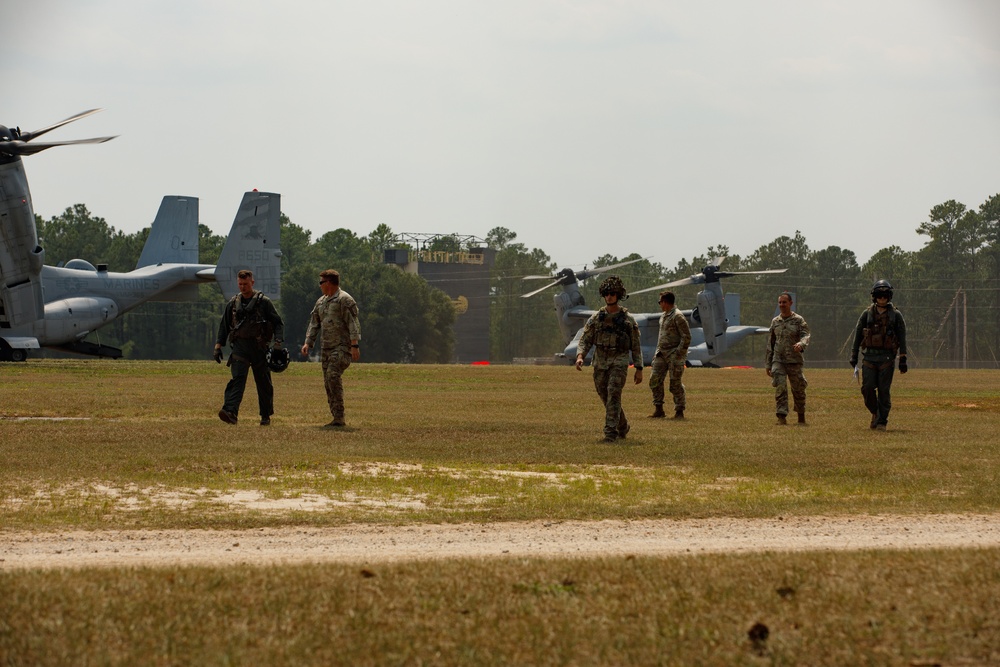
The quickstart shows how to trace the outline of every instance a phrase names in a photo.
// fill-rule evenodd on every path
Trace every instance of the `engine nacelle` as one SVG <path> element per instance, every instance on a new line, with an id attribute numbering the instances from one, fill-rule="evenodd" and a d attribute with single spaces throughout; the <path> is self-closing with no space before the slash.
<path id="1" fill-rule="evenodd" d="M 725 315 L 725 303 L 717 282 L 699 293 L 697 298 L 698 308 L 707 348 L 712 355 L 719 355 L 726 351 L 727 347 L 726 332 L 727 325 Z M 713 286 L 717 289 L 708 289 Z"/>
<path id="2" fill-rule="evenodd" d="M 94 330 L 116 318 L 120 312 L 116 302 L 108 298 L 96 297 L 73 297 L 45 304 L 44 337 L 46 345 L 57 345 L 69 343 L 81 339 Z"/>

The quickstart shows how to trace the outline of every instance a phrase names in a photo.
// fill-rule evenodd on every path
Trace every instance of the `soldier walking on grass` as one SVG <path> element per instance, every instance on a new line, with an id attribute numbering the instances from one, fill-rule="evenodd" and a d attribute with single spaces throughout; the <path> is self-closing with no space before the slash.
<path id="1" fill-rule="evenodd" d="M 673 398 L 674 410 L 674 419 L 683 419 L 686 402 L 685 388 L 681 381 L 685 366 L 687 351 L 691 341 L 690 327 L 685 317 L 675 306 L 675 294 L 670 291 L 660 292 L 659 305 L 663 312 L 660 321 L 657 349 L 651 364 L 652 370 L 649 383 L 652 392 L 654 411 L 649 418 L 662 418 L 666 416 L 663 408 L 665 397 L 664 385 L 665 379 L 669 376 L 669 390 Z"/>
<path id="2" fill-rule="evenodd" d="M 219 364 L 223 358 L 223 346 L 228 341 L 233 349 L 228 361 L 232 376 L 225 390 L 224 407 L 218 412 L 220 420 L 233 425 L 237 424 L 239 409 L 242 401 L 249 372 L 253 371 L 258 397 L 261 426 L 268 426 L 273 412 L 273 387 L 268 360 L 268 349 L 272 343 L 276 350 L 281 349 L 283 341 L 283 322 L 270 299 L 261 292 L 253 289 L 254 281 L 252 270 L 241 270 L 237 275 L 238 294 L 227 303 L 219 328 L 213 356 Z"/>
<path id="3" fill-rule="evenodd" d="M 301 349 L 301 354 L 307 357 L 317 338 L 321 335 L 321 357 L 325 388 L 329 406 L 333 419 L 326 427 L 341 427 L 346 426 L 342 376 L 353 361 L 358 361 L 360 357 L 359 341 L 361 337 L 357 302 L 345 291 L 339 288 L 339 272 L 329 269 L 321 272 L 319 284 L 323 294 L 317 301 L 312 310 L 304 344 Z"/>
<path id="4" fill-rule="evenodd" d="M 778 298 L 779 315 L 771 321 L 765 361 L 767 376 L 771 378 L 775 393 L 777 425 L 785 425 L 789 410 L 788 395 L 788 385 L 790 382 L 799 424 L 805 424 L 806 398 L 807 382 L 802 372 L 804 360 L 803 354 L 810 341 L 810 330 L 803 317 L 792 311 L 792 296 L 787 292 L 782 292 Z"/>
<path id="5" fill-rule="evenodd" d="M 602 282 L 599 291 L 606 305 L 589 318 L 585 325 L 578 346 L 578 353 L 575 364 L 576 370 L 582 370 L 585 358 L 590 349 L 594 348 L 593 364 L 595 388 L 606 409 L 604 432 L 604 442 L 612 442 L 625 438 L 631 428 L 621 404 L 621 395 L 627 378 L 630 354 L 635 367 L 634 383 L 640 385 L 642 381 L 642 358 L 639 329 L 635 320 L 620 303 L 626 298 L 626 289 L 618 276 L 610 276 Z"/>
<path id="6" fill-rule="evenodd" d="M 850 362 L 853 368 L 857 368 L 859 347 L 863 353 L 861 390 L 865 405 L 871 414 L 870 428 L 885 432 L 891 404 L 890 391 L 894 373 L 897 350 L 899 355 L 899 369 L 901 374 L 908 372 L 905 322 L 902 315 L 891 302 L 893 290 L 887 280 L 877 280 L 871 291 L 873 304 L 862 313 L 857 323 Z"/>

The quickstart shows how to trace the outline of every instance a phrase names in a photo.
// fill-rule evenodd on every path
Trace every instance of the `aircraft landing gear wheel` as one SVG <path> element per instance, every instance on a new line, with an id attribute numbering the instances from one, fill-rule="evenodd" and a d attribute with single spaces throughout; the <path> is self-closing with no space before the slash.
<path id="1" fill-rule="evenodd" d="M 27 357 L 26 351 L 22 349 L 11 349 L 10 354 L 11 360 L 15 362 L 19 362 L 26 361 Z"/>

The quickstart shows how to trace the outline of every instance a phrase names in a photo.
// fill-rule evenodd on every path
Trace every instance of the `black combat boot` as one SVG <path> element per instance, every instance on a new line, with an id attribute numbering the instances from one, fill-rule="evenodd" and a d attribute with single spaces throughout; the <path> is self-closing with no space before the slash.
<path id="1" fill-rule="evenodd" d="M 682 409 L 676 409 L 675 412 L 673 419 L 677 420 L 681 420 L 684 419 L 684 410 Z"/>
<path id="2" fill-rule="evenodd" d="M 662 405 L 654 405 L 654 412 L 647 417 L 652 418 L 665 418 L 665 413 Z"/>
<path id="3" fill-rule="evenodd" d="M 801 425 L 805 425 L 806 423 L 805 414 L 804 412 L 800 412 L 799 414 L 798 412 L 798 416 L 797 423 Z"/>
<path id="4" fill-rule="evenodd" d="M 787 425 L 786 416 L 787 415 L 782 414 L 778 414 L 776 413 L 777 420 L 776 425 Z"/>

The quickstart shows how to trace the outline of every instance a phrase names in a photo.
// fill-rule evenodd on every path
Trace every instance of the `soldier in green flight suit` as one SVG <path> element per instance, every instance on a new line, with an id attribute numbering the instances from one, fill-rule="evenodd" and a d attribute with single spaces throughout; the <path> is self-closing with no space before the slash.
<path id="1" fill-rule="evenodd" d="M 267 352 L 273 341 L 274 348 L 280 348 L 283 341 L 283 322 L 270 299 L 261 292 L 253 289 L 254 281 L 252 270 L 241 270 L 237 275 L 237 285 L 240 292 L 227 303 L 219 328 L 213 357 L 221 364 L 223 356 L 222 348 L 228 339 L 233 349 L 227 365 L 231 368 L 231 378 L 226 388 L 223 408 L 219 411 L 219 419 L 230 424 L 237 425 L 239 408 L 242 401 L 249 372 L 253 371 L 258 397 L 261 426 L 268 426 L 273 412 L 273 387 L 270 370 L 267 363 Z"/>
<path id="2" fill-rule="evenodd" d="M 631 428 L 621 404 L 621 396 L 627 377 L 630 358 L 635 366 L 634 384 L 642 384 L 642 355 L 638 325 L 627 309 L 620 305 L 628 296 L 619 276 L 610 276 L 602 282 L 599 291 L 606 305 L 589 318 L 585 325 L 579 342 L 575 368 L 581 371 L 587 354 L 594 347 L 593 367 L 595 388 L 606 409 L 604 432 L 604 442 L 611 442 L 625 438 Z"/>
<path id="3" fill-rule="evenodd" d="M 861 314 L 857 323 L 850 362 L 853 368 L 857 368 L 859 348 L 863 351 L 861 392 L 866 406 L 871 414 L 870 429 L 885 431 L 891 404 L 890 391 L 894 373 L 896 356 L 898 351 L 900 373 L 904 375 L 908 371 L 905 321 L 902 315 L 891 302 L 894 291 L 887 280 L 879 280 L 874 283 L 871 293 L 873 304 Z"/>

